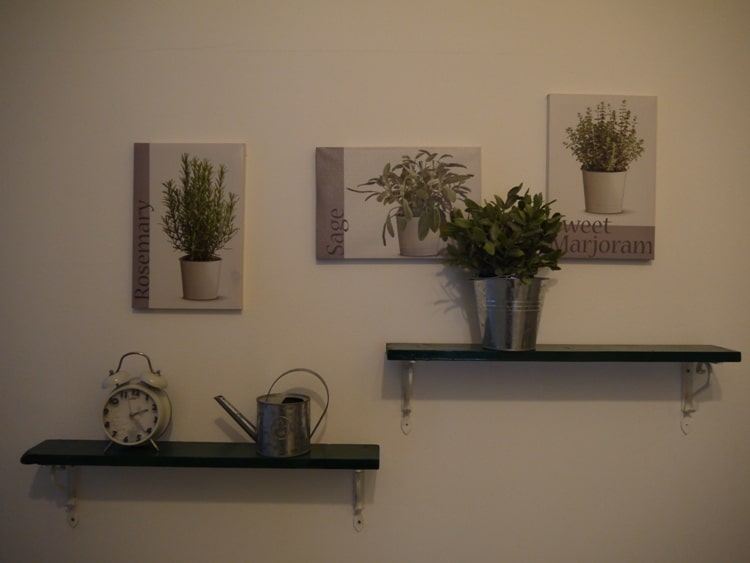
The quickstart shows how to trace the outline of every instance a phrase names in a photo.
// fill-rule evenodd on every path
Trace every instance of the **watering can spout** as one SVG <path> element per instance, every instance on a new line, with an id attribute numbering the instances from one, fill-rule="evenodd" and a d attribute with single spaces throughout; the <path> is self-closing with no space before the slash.
<path id="1" fill-rule="evenodd" d="M 253 440 L 257 442 L 257 430 L 254 424 L 252 423 L 228 401 L 221 395 L 214 397 L 217 402 L 237 423 Z"/>

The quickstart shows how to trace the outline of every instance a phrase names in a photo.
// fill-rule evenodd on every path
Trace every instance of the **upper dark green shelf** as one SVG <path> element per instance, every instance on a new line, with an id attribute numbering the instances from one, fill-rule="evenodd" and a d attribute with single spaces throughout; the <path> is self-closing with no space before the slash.
<path id="1" fill-rule="evenodd" d="M 512 352 L 488 350 L 477 344 L 401 343 L 386 343 L 387 360 L 424 361 L 507 361 L 556 362 L 699 362 L 712 363 L 741 361 L 741 352 L 712 345 L 590 345 L 540 344 L 534 351 L 518 351 Z"/>
<path id="2" fill-rule="evenodd" d="M 309 453 L 304 455 L 284 458 L 264 457 L 257 454 L 256 445 L 252 443 L 206 442 L 158 442 L 159 452 L 148 446 L 132 448 L 114 445 L 105 451 L 108 442 L 103 440 L 78 440 L 52 439 L 44 441 L 25 452 L 20 460 L 25 464 L 85 466 L 215 467 L 222 468 L 372 469 L 379 469 L 379 446 L 364 444 L 313 444 Z"/>

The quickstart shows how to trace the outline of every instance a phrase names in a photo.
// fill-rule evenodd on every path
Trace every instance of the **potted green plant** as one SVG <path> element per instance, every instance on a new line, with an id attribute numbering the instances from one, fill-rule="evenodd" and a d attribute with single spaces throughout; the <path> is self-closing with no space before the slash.
<path id="1" fill-rule="evenodd" d="M 161 219 L 163 231 L 169 238 L 174 249 L 184 254 L 180 259 L 184 299 L 196 300 L 217 299 L 218 292 L 221 258 L 218 254 L 239 230 L 234 224 L 238 195 L 226 191 L 225 180 L 227 169 L 222 163 L 216 172 L 209 159 L 200 159 L 183 152 L 181 156 L 180 184 L 171 179 L 162 183 L 165 211 Z"/>
<path id="2" fill-rule="evenodd" d="M 484 347 L 499 350 L 527 350 L 534 349 L 547 278 L 538 275 L 541 270 L 560 270 L 558 262 L 565 252 L 554 244 L 562 225 L 562 214 L 552 211 L 550 202 L 546 202 L 541 194 L 530 194 L 528 189 L 522 193 L 523 183 L 509 190 L 505 198 L 495 195 L 493 199 L 480 204 L 467 197 L 464 202 L 465 210 L 455 209 L 451 212 L 450 220 L 443 225 L 440 236 L 449 242 L 445 248 L 444 263 L 461 268 L 472 274 Z"/>
<path id="3" fill-rule="evenodd" d="M 622 213 L 627 171 L 631 163 L 641 156 L 644 150 L 644 140 L 638 137 L 636 128 L 637 118 L 628 107 L 624 99 L 619 108 L 615 109 L 601 100 L 594 110 L 588 106 L 583 114 L 578 113 L 578 122 L 576 126 L 566 128 L 567 140 L 562 144 L 571 151 L 576 159 L 580 163 L 583 177 L 586 211 L 592 213 Z"/>
<path id="4" fill-rule="evenodd" d="M 456 202 L 464 199 L 469 192 L 466 182 L 475 175 L 468 173 L 457 173 L 456 169 L 466 169 L 465 165 L 447 160 L 454 158 L 449 154 L 439 155 L 421 148 L 414 157 L 404 155 L 399 164 L 386 163 L 381 174 L 349 190 L 366 195 L 365 201 L 373 198 L 385 206 L 389 206 L 382 230 L 382 241 L 386 246 L 386 235 L 393 237 L 398 233 L 400 253 L 405 256 L 433 256 L 439 254 L 440 228 L 447 220 Z"/>

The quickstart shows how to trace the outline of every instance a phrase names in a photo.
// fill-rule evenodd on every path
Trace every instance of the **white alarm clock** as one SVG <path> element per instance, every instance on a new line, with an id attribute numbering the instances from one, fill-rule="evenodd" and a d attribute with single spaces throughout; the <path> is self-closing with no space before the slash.
<path id="1" fill-rule="evenodd" d="M 109 394 L 102 409 L 102 423 L 105 434 L 111 442 L 124 446 L 138 446 L 149 443 L 158 450 L 155 442 L 167 429 L 171 420 L 171 404 L 168 396 L 164 389 L 168 384 L 160 371 L 153 371 L 149 357 L 139 352 L 131 352 L 122 356 L 117 369 L 110 371 L 103 384 L 104 388 L 115 387 Z M 149 370 L 135 377 L 121 370 L 123 359 L 130 355 L 140 355 L 148 361 Z"/>

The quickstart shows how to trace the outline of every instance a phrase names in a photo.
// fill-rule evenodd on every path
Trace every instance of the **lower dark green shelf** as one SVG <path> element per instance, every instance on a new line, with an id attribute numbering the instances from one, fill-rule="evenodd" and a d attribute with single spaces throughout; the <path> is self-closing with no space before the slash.
<path id="1" fill-rule="evenodd" d="M 284 458 L 258 456 L 255 443 L 197 442 L 158 442 L 159 452 L 149 446 L 128 448 L 114 444 L 105 451 L 109 442 L 102 440 L 81 440 L 51 439 L 42 442 L 25 452 L 21 458 L 21 463 L 53 466 L 126 466 L 181 467 L 247 468 L 338 469 L 379 469 L 379 446 L 367 444 L 313 444 L 309 453 L 304 455 Z"/>

